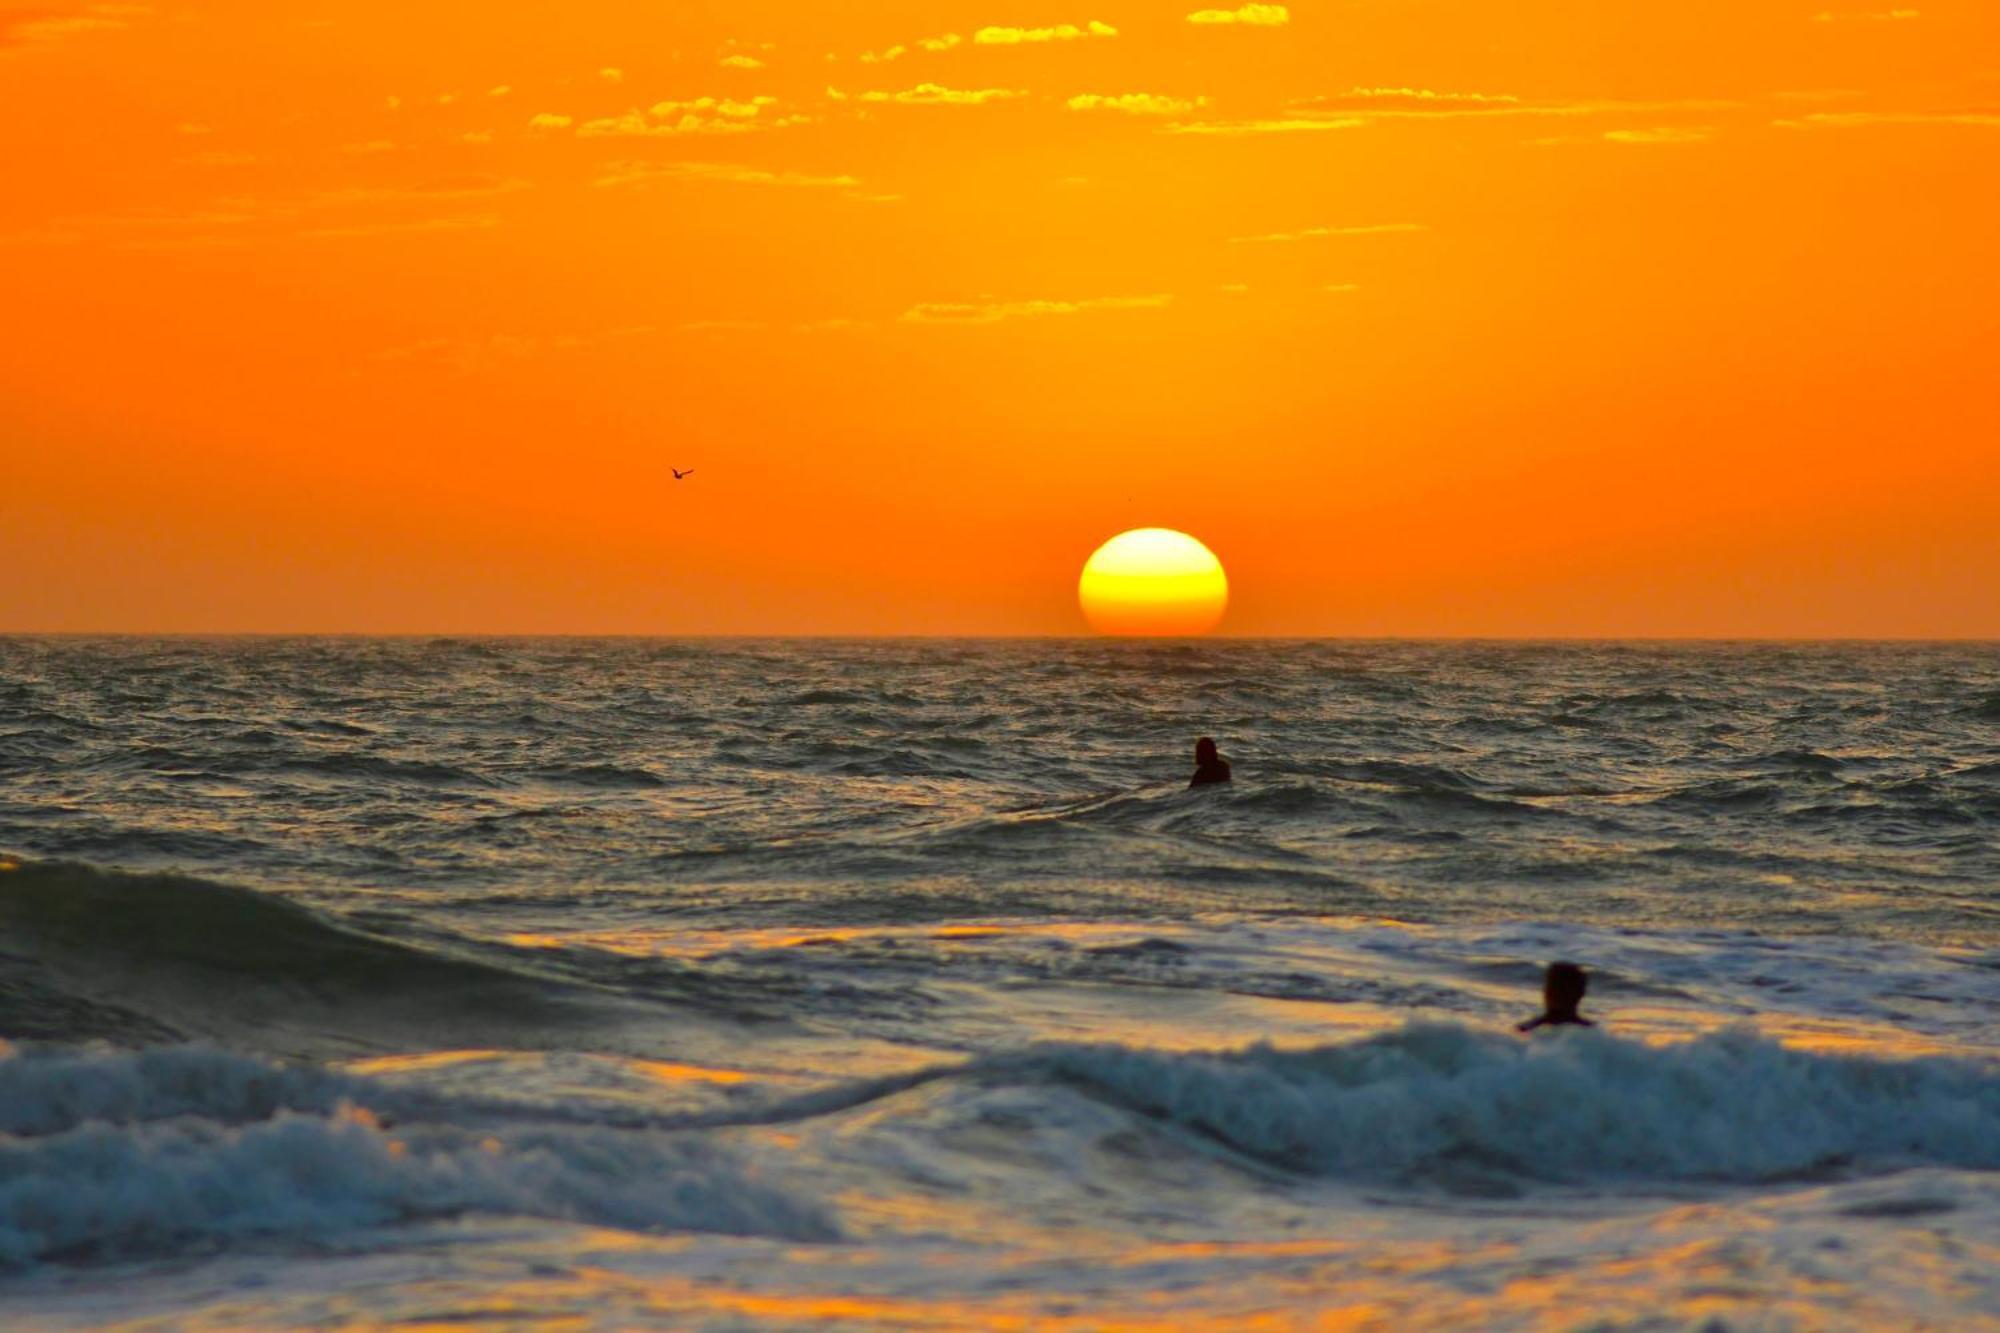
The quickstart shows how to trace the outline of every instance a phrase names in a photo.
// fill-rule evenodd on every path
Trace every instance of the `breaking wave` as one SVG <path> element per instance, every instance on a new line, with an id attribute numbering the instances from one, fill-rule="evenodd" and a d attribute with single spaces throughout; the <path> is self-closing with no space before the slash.
<path id="1" fill-rule="evenodd" d="M 363 1105 L 367 1082 L 200 1049 L 142 1053 L 29 1052 L 0 1058 L 5 1134 L 0 1136 L 0 1264 L 157 1256 L 244 1237 L 317 1238 L 349 1229 L 469 1214 L 517 1215 L 650 1232 L 696 1231 L 820 1241 L 838 1234 L 827 1214 L 759 1178 L 754 1170 L 712 1142 L 598 1126 L 398 1124 Z"/>
<path id="2" fill-rule="evenodd" d="M 1352 1179 L 1450 1183 L 1480 1171 L 1543 1182 L 1584 1183 L 1600 1180 L 1763 1182 L 1830 1170 L 1886 1171 L 1924 1164 L 2000 1170 L 2000 1068 L 1938 1057 L 1902 1061 L 1822 1054 L 1783 1046 L 1746 1029 L 1728 1029 L 1684 1044 L 1655 1047 L 1582 1030 L 1529 1041 L 1452 1025 L 1426 1024 L 1370 1040 L 1298 1052 L 1259 1047 L 1232 1054 L 1172 1054 L 1113 1045 L 1038 1047 L 1027 1066 L 1095 1096 L 1212 1138 L 1246 1155 L 1299 1172 Z"/>

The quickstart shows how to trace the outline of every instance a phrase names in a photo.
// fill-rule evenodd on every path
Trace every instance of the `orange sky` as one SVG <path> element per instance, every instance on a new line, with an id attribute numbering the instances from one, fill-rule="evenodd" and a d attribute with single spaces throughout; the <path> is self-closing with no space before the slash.
<path id="1" fill-rule="evenodd" d="M 1200 3 L 613 2 L 0 4 L 0 630 L 1080 633 L 1073 580 L 1094 546 L 1120 529 L 1161 524 L 1195 533 L 1227 564 L 1232 634 L 2000 635 L 2000 5 L 1578 0 L 1324 0 L 1196 14 Z"/>

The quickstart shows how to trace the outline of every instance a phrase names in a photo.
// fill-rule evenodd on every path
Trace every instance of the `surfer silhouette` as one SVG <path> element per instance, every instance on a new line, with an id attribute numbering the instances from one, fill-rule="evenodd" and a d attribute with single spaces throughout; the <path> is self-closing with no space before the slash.
<path id="1" fill-rule="evenodd" d="M 1541 1026 L 1570 1025 L 1595 1026 L 1594 1022 L 1578 1014 L 1578 1007 L 1587 990 L 1588 978 L 1583 968 L 1573 963 L 1556 961 L 1547 967 L 1544 982 L 1544 1013 L 1517 1026 L 1517 1031 L 1525 1032 Z"/>
<path id="2" fill-rule="evenodd" d="M 1189 784 L 1190 788 L 1233 781 L 1229 763 L 1220 756 L 1215 742 L 1212 738 L 1204 736 L 1197 740 L 1195 753 L 1196 767 Z"/>

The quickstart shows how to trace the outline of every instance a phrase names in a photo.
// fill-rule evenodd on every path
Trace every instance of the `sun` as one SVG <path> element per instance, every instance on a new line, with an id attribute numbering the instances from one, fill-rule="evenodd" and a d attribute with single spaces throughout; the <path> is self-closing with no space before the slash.
<path id="1" fill-rule="evenodd" d="M 1091 626 L 1100 633 L 1127 636 L 1173 636 L 1205 634 L 1217 626 L 1228 604 L 1228 582 L 1220 561 L 1202 542 L 1184 533 L 1166 528 L 1143 528 L 1123 532 L 1100 545 L 1083 567 L 1078 586 L 1079 603 Z"/>

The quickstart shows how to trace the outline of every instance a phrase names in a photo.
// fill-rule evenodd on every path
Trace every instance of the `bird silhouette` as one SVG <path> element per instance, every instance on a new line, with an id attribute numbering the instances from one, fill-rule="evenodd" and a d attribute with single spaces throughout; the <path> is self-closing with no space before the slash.
<path id="1" fill-rule="evenodd" d="M 685 471 L 669 467 L 674 479 L 678 481 L 692 475 L 693 469 L 689 469 Z"/>

